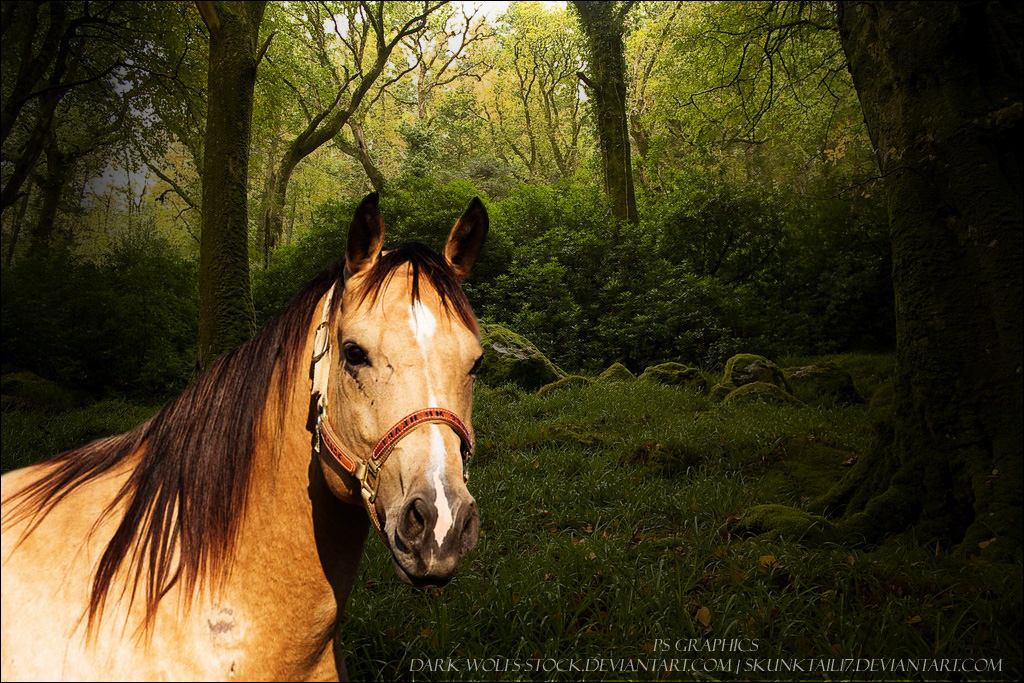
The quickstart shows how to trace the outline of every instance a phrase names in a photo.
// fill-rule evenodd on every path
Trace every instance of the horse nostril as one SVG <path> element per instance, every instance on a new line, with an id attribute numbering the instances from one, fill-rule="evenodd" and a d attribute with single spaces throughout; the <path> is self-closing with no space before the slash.
<path id="1" fill-rule="evenodd" d="M 420 505 L 420 501 L 416 500 L 409 507 L 409 513 L 406 517 L 406 529 L 409 533 L 409 536 L 416 537 L 420 536 L 427 524 L 426 519 L 424 519 L 423 514 L 419 509 Z"/>

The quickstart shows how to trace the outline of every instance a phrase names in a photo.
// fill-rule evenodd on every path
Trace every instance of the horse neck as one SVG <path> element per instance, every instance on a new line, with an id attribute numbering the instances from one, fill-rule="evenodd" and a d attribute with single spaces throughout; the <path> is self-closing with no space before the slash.
<path id="1" fill-rule="evenodd" d="M 261 623 L 267 639 L 282 640 L 281 647 L 293 661 L 306 648 L 314 659 L 329 645 L 352 588 L 368 529 L 367 513 L 360 507 L 340 502 L 328 489 L 318 458 L 313 451 L 308 423 L 310 394 L 307 359 L 312 356 L 314 322 L 303 349 L 297 377 L 287 383 L 276 373 L 269 393 L 245 516 L 239 534 L 226 592 L 249 603 L 244 611 Z M 312 319 L 319 321 L 319 306 Z"/>

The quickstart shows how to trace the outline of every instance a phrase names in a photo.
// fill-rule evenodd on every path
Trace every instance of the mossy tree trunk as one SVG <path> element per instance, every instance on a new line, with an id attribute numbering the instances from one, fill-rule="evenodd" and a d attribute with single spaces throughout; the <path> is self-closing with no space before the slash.
<path id="1" fill-rule="evenodd" d="M 875 455 L 876 461 L 860 467 L 860 483 L 847 487 L 840 504 L 847 505 L 839 530 L 870 538 L 914 526 L 921 535 L 960 544 L 965 553 L 1009 557 L 1020 553 L 1022 529 L 1022 332 L 1022 194 L 1021 155 L 1022 9 L 1018 3 L 875 3 L 841 2 L 838 8 L 840 35 L 879 164 L 889 209 L 897 315 L 897 359 L 891 448 Z"/>
<path id="2" fill-rule="evenodd" d="M 638 223 L 632 170 L 628 120 L 626 113 L 627 88 L 623 37 L 625 16 L 633 3 L 588 0 L 573 2 L 588 42 L 589 73 L 579 75 L 590 88 L 604 171 L 604 189 L 611 202 L 613 216 L 620 220 Z"/>
<path id="3" fill-rule="evenodd" d="M 196 2 L 210 33 L 210 50 L 208 80 L 208 107 L 203 168 L 202 209 L 202 232 L 200 242 L 199 299 L 200 313 L 198 367 L 200 373 L 205 372 L 219 356 L 247 340 L 254 332 L 254 308 L 252 299 L 248 247 L 247 189 L 251 122 L 257 62 L 257 41 L 266 2 L 219 2 Z"/>

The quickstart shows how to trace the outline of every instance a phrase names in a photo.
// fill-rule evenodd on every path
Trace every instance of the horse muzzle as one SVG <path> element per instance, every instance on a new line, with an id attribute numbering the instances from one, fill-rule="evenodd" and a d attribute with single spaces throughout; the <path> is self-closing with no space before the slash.
<path id="1" fill-rule="evenodd" d="M 387 524 L 393 561 L 400 579 L 413 586 L 421 588 L 444 586 L 450 581 L 462 559 L 476 544 L 479 534 L 479 519 L 475 501 L 463 485 L 462 491 L 444 495 L 433 489 L 414 491 L 407 496 L 395 514 L 394 525 Z"/>

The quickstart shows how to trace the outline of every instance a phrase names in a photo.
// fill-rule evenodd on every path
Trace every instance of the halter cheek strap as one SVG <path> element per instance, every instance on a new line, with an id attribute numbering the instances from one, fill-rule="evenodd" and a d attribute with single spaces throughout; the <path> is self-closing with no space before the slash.
<path id="1" fill-rule="evenodd" d="M 360 485 L 362 499 L 372 524 L 387 545 L 387 540 L 376 512 L 375 503 L 382 468 L 398 442 L 418 427 L 425 424 L 446 424 L 454 430 L 460 439 L 460 450 L 463 461 L 464 481 L 468 481 L 468 462 L 473 452 L 473 439 L 465 423 L 453 411 L 436 407 L 420 409 L 404 417 L 391 427 L 377 443 L 368 458 L 361 458 L 343 447 L 341 439 L 330 425 L 327 416 L 327 393 L 331 359 L 329 319 L 335 287 L 332 287 L 325 298 L 321 321 L 315 332 L 314 349 L 311 363 L 312 393 L 316 400 L 317 409 L 315 451 L 322 456 L 325 449 L 347 473 L 356 478 Z"/>

